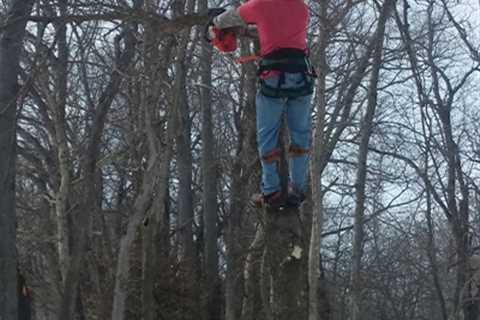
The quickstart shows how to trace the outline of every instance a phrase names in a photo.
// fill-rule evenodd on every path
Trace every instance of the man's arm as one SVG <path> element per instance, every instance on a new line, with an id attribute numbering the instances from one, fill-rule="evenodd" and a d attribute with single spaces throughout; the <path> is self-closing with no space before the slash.
<path id="1" fill-rule="evenodd" d="M 222 29 L 233 27 L 238 27 L 247 28 L 247 24 L 246 23 L 240 16 L 238 9 L 234 8 L 226 11 L 223 13 L 217 16 L 212 20 L 214 24 L 217 28 Z"/>

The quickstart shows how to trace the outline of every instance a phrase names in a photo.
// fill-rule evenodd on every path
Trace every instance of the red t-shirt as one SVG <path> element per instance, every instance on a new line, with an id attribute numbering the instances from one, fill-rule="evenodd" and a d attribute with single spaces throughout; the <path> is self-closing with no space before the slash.
<path id="1" fill-rule="evenodd" d="M 241 18 L 248 24 L 256 24 L 260 42 L 260 53 L 263 56 L 279 48 L 291 48 L 306 49 L 306 36 L 308 21 L 308 11 L 307 7 L 302 0 L 250 0 L 239 7 L 239 13 Z"/>

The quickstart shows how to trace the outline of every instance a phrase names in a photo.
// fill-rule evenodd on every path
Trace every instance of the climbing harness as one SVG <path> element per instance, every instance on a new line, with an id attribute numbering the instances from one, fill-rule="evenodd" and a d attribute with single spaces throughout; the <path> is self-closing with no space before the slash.
<path id="1" fill-rule="evenodd" d="M 261 58 L 258 71 L 260 86 L 260 90 L 263 95 L 276 98 L 293 98 L 312 94 L 314 89 L 314 80 L 317 76 L 305 50 L 293 48 L 282 48 L 274 51 Z M 285 73 L 302 73 L 303 77 L 303 85 L 295 88 L 282 88 L 282 86 L 285 82 Z M 280 72 L 278 81 L 276 86 L 269 85 L 266 79 L 261 76 L 270 71 L 276 71 Z"/>

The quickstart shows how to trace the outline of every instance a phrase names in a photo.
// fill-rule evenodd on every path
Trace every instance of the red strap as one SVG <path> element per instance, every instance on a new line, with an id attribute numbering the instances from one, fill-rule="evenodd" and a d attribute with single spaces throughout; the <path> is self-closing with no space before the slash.
<path id="1" fill-rule="evenodd" d="M 263 161 L 266 163 L 272 163 L 280 160 L 281 153 L 281 149 L 277 148 L 276 148 L 265 154 L 261 157 L 262 161 Z"/>
<path id="2" fill-rule="evenodd" d="M 241 64 L 244 63 L 252 61 L 255 61 L 260 58 L 256 55 L 246 55 L 248 56 L 243 56 L 237 57 L 233 59 L 235 63 Z"/>
<path id="3" fill-rule="evenodd" d="M 290 157 L 301 156 L 302 156 L 309 153 L 309 149 L 306 149 L 301 147 L 297 145 L 290 145 L 289 149 L 288 153 L 289 152 Z"/>

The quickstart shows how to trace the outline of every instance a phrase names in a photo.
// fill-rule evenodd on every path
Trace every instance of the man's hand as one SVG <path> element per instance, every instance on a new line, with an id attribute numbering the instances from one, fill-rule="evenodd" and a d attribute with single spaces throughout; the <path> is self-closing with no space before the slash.
<path id="1" fill-rule="evenodd" d="M 206 35 L 207 39 L 211 41 L 215 39 L 216 35 L 215 31 L 214 30 L 214 25 L 209 25 L 207 29 Z"/>
<path id="2" fill-rule="evenodd" d="M 243 29 L 242 32 L 243 32 L 242 36 L 250 38 L 258 39 L 258 33 L 257 26 L 253 24 L 249 24 L 246 28 L 241 28 Z"/>

